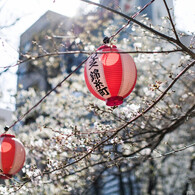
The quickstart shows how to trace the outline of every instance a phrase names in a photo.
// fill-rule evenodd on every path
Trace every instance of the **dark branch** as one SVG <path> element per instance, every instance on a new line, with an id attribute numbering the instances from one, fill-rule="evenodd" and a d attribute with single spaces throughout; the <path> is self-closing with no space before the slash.
<path id="1" fill-rule="evenodd" d="M 138 21 L 131 17 L 126 15 L 123 13 L 117 11 L 109 7 L 102 5 L 98 3 L 93 2 L 88 0 L 80 0 L 87 3 L 92 4 L 105 9 L 108 10 L 129 20 L 143 28 L 162 38 L 163 39 L 164 39 L 169 42 L 177 44 L 178 46 L 182 48 L 184 52 L 188 53 L 188 55 L 190 55 L 194 60 L 195 58 L 195 53 L 192 51 L 187 47 L 177 40 L 172 37 L 170 37 L 158 31 L 157 31 L 150 27 Z"/>
<path id="2" fill-rule="evenodd" d="M 33 110 L 47 98 L 45 97 L 47 97 L 54 91 L 59 87 L 61 87 L 62 84 L 75 72 L 86 62 L 88 58 L 87 59 L 82 62 L 82 63 L 77 66 L 78 67 L 74 69 L 76 70 L 74 70 L 59 83 L 52 89 L 43 97 L 32 107 L 25 113 L 21 116 L 20 115 L 19 119 L 12 124 L 7 131 L 13 127 L 19 122 L 23 119 Z"/>
<path id="3" fill-rule="evenodd" d="M 172 19 L 170 11 L 168 6 L 166 2 L 166 0 L 163 0 L 168 14 L 170 20 L 173 30 L 174 33 L 176 37 L 177 41 L 179 41 L 180 42 L 177 32 L 175 28 L 175 26 L 173 22 L 173 19 Z"/>

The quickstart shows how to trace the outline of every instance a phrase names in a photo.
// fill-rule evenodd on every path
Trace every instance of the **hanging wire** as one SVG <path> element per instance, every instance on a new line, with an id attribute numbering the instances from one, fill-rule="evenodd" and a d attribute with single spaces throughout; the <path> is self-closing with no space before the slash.
<path id="1" fill-rule="evenodd" d="M 7 126 L 4 128 L 5 132 L 5 133 L 10 129 L 13 127 L 24 118 L 25 118 L 26 114 L 27 115 L 33 110 L 41 103 L 42 103 L 44 99 L 45 99 L 54 91 L 59 87 L 61 87 L 62 84 L 75 72 L 86 62 L 88 58 L 86 59 L 80 63 L 77 67 L 59 83 L 44 96 L 32 107 L 25 113 L 21 116 L 10 126 L 9 127 Z"/>

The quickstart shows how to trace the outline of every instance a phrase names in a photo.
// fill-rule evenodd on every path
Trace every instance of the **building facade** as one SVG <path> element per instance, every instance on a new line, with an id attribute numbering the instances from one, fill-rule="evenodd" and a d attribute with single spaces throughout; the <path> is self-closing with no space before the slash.
<path id="1" fill-rule="evenodd" d="M 49 78 L 53 78 L 64 71 L 70 72 L 72 66 L 75 62 L 74 57 L 66 55 L 54 56 L 49 54 L 57 52 L 62 52 L 68 50 L 74 50 L 76 44 L 74 41 L 75 38 L 74 35 L 80 29 L 74 27 L 75 32 L 71 34 L 71 29 L 73 29 L 73 23 L 72 19 L 52 11 L 47 11 L 44 15 L 39 18 L 30 28 L 21 35 L 20 40 L 20 60 L 24 62 L 19 66 L 17 74 L 18 74 L 18 83 L 17 81 L 18 90 L 22 89 L 26 90 L 31 87 L 37 90 L 43 91 L 47 91 L 52 88 L 48 81 Z M 28 58 L 32 58 L 40 55 L 49 55 L 45 57 L 40 59 L 28 61 Z M 64 67 L 66 63 L 69 66 Z"/>

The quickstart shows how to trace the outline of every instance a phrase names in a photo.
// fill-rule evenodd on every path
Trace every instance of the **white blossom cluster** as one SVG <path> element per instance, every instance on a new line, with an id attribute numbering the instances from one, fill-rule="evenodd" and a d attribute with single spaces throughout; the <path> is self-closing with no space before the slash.
<path id="1" fill-rule="evenodd" d="M 146 194 L 150 182 L 156 181 L 154 188 L 158 194 L 181 194 L 191 172 L 189 166 L 194 149 L 171 155 L 162 155 L 183 147 L 188 143 L 192 143 L 194 134 L 194 123 L 189 115 L 183 122 L 182 118 L 194 101 L 191 78 L 193 71 L 187 73 L 187 77 L 182 77 L 166 95 L 163 99 L 148 112 L 143 112 L 152 105 L 183 68 L 181 64 L 188 64 L 189 56 L 181 54 L 143 54 L 139 53 L 132 55 L 137 66 L 138 74 L 137 82 L 134 90 L 124 101 L 123 105 L 116 107 L 106 107 L 104 102 L 95 98 L 87 89 L 84 79 L 84 69 L 80 69 L 81 74 L 73 74 L 70 78 L 54 91 L 16 127 L 15 134 L 24 144 L 26 151 L 26 162 L 21 172 L 11 180 L 0 186 L 0 192 L 4 194 L 11 194 L 15 190 L 10 186 L 14 185 L 19 194 L 80 194 L 92 189 L 98 181 L 103 191 L 111 176 L 122 175 L 124 183 L 130 180 L 140 187 L 140 194 Z M 129 37 L 117 41 L 117 47 L 126 50 L 159 51 L 175 48 L 162 41 L 160 43 L 158 38 L 133 24 L 130 35 L 127 27 L 125 32 Z M 18 91 L 17 98 L 19 106 L 16 113 L 16 119 L 31 108 L 44 96 L 45 92 L 37 92 L 32 88 L 27 91 Z M 92 36 L 89 42 L 89 34 L 80 34 L 80 39 L 84 42 L 85 48 L 93 50 L 100 41 L 102 35 L 100 30 L 98 36 Z M 67 74 L 61 75 L 51 78 L 47 81 L 54 87 L 64 79 Z M 111 35 L 115 28 L 112 23 L 107 23 L 111 26 L 104 29 L 106 35 Z M 168 35 L 167 20 L 158 28 Z M 97 27 L 98 24 L 91 22 L 85 32 L 89 32 L 93 25 Z M 132 123 L 128 124 L 133 118 L 143 114 L 140 118 Z M 52 66 L 56 59 L 50 58 L 48 66 Z M 143 24 L 150 24 L 149 20 L 143 20 Z M 28 181 L 24 186 L 20 187 L 24 181 Z M 175 124 L 178 120 L 182 122 Z"/>

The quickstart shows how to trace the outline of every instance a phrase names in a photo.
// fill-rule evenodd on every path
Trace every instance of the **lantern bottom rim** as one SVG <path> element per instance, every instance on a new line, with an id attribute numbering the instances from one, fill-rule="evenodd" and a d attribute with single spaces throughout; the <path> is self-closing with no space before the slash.
<path id="1" fill-rule="evenodd" d="M 0 175 L 0 179 L 10 179 L 12 176 L 13 175 L 1 173 L 4 175 Z"/>
<path id="2" fill-rule="evenodd" d="M 117 106 L 122 104 L 123 102 L 123 100 L 124 98 L 120 96 L 115 96 L 108 98 L 106 101 L 106 105 L 109 106 Z"/>

